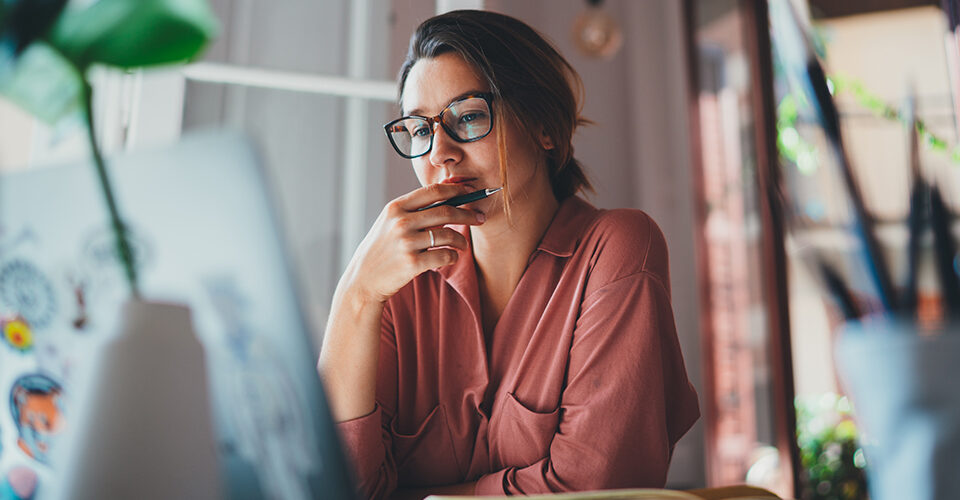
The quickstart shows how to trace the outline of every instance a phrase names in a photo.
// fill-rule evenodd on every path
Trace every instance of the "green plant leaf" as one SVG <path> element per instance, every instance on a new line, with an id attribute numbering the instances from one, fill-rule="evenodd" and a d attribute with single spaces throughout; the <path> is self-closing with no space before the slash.
<path id="1" fill-rule="evenodd" d="M 54 23 L 66 4 L 66 0 L 0 0 L 0 45 L 18 55 L 35 40 L 43 37 Z"/>
<path id="2" fill-rule="evenodd" d="M 75 68 L 56 51 L 44 43 L 34 42 L 23 52 L 9 71 L 0 72 L 0 93 L 27 112 L 49 124 L 53 124 L 65 116 L 80 111 L 82 85 L 80 77 Z"/>
<path id="3" fill-rule="evenodd" d="M 99 63 L 126 69 L 188 61 L 196 57 L 217 32 L 217 22 L 205 0 L 99 0 L 85 6 L 75 7 L 70 3 L 50 32 L 49 42 L 77 67 L 84 69 L 95 63 Z"/>

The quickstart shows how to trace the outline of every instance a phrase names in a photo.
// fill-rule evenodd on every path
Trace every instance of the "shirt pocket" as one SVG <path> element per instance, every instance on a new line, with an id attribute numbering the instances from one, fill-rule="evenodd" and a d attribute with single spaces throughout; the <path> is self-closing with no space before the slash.
<path id="1" fill-rule="evenodd" d="M 491 454 L 497 469 L 508 467 L 526 467 L 548 456 L 550 445 L 557 430 L 560 408 L 544 413 L 531 410 L 517 399 L 512 393 L 507 393 L 500 411 L 495 439 L 496 445 L 491 447 Z"/>
<path id="2" fill-rule="evenodd" d="M 447 422 L 446 413 L 443 405 L 438 405 L 428 415 L 413 434 L 406 434 L 399 432 L 396 418 L 390 427 L 393 438 L 393 454 L 397 464 L 398 482 L 399 486 L 423 486 L 458 483 L 462 481 L 462 473 L 456 456 Z"/>

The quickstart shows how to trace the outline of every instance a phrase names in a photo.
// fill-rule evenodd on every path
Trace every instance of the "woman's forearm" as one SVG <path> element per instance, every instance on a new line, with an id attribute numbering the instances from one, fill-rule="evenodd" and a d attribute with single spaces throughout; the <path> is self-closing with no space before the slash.
<path id="1" fill-rule="evenodd" d="M 334 297 L 320 355 L 318 369 L 324 385 L 334 418 L 338 423 L 366 415 L 374 410 L 380 335 L 380 323 L 385 303 L 367 298 L 361 293 L 348 287 L 342 290 L 339 286 Z"/>

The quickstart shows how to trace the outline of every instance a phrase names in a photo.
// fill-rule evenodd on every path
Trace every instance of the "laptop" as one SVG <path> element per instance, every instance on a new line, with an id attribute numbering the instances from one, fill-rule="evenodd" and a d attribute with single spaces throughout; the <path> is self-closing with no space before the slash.
<path id="1" fill-rule="evenodd" d="M 315 367 L 314 351 L 268 193 L 268 185 L 254 149 L 240 134 L 215 131 L 187 135 L 177 144 L 164 150 L 137 152 L 109 160 L 115 195 L 130 230 L 144 298 L 189 305 L 196 333 L 206 352 L 210 396 L 221 472 L 221 490 L 227 498 L 353 498 L 354 491 Z M 72 393 L 78 373 L 97 343 L 116 332 L 120 307 L 129 294 L 116 254 L 103 198 L 90 161 L 58 167 L 37 168 L 0 177 L 0 320 L 3 331 L 0 361 L 0 487 L 23 493 L 32 480 L 38 495 L 59 476 L 49 457 L 71 427 Z"/>

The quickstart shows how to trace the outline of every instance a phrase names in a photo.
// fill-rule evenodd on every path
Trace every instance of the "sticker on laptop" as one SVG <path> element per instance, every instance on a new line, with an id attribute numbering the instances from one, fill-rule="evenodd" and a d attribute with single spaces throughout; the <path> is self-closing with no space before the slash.
<path id="1" fill-rule="evenodd" d="M 26 455 L 41 463 L 47 464 L 51 449 L 64 425 L 63 403 L 64 399 L 62 385 L 45 374 L 34 373 L 19 377 L 13 384 L 10 394 L 10 408 L 13 420 L 18 432 L 17 445 Z"/>
<path id="2" fill-rule="evenodd" d="M 2 329 L 3 338 L 4 342 L 16 351 L 23 353 L 29 352 L 34 347 L 32 331 L 28 322 L 19 314 L 0 318 L 0 329 Z"/>
<path id="3" fill-rule="evenodd" d="M 204 280 L 204 286 L 214 310 L 219 318 L 222 336 L 215 342 L 223 346 L 226 356 L 212 358 L 213 370 L 227 381 L 219 385 L 216 397 L 231 410 L 227 416 L 227 435 L 222 437 L 235 456 L 251 464 L 266 496 L 272 498 L 309 497 L 306 480 L 313 470 L 314 463 L 308 458 L 320 454 L 313 446 L 315 442 L 309 422 L 304 416 L 308 413 L 287 368 L 279 362 L 268 340 L 269 334 L 258 335 L 246 317 L 249 313 L 251 301 L 229 276 L 215 276 Z M 272 425 L 271 422 L 284 422 L 282 426 Z"/>
<path id="4" fill-rule="evenodd" d="M 20 465 L 11 468 L 6 472 L 0 485 L 0 499 L 21 500 L 29 500 L 34 498 L 38 484 L 38 480 L 37 473 L 28 467 Z"/>
<path id="5" fill-rule="evenodd" d="M 9 310 L 15 311 L 26 320 L 34 330 L 41 330 L 50 324 L 57 310 L 56 297 L 52 283 L 40 269 L 32 263 L 24 259 L 17 258 L 8 261 L 0 265 L 0 301 Z"/>
<path id="6" fill-rule="evenodd" d="M 90 231 L 84 239 L 82 246 L 82 258 L 86 266 L 92 271 L 99 273 L 106 271 L 118 273 L 123 269 L 117 246 L 116 235 L 112 226 L 107 226 Z M 141 271 L 153 262 L 154 252 L 149 242 L 142 232 L 128 227 L 126 233 L 134 266 Z"/>

